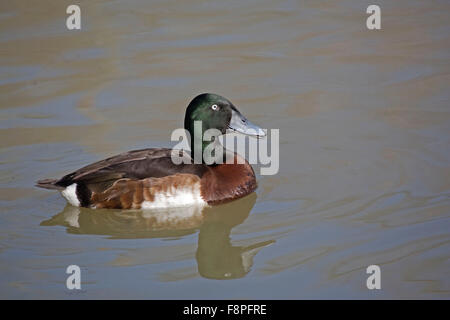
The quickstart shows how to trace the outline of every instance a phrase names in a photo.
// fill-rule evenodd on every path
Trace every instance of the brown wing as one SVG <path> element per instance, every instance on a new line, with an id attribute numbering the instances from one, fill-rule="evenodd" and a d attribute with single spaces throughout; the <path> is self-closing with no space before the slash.
<path id="1" fill-rule="evenodd" d="M 153 148 L 149 149 L 135 150 L 120 154 L 88 165 L 65 176 L 55 183 L 60 186 L 67 186 L 73 183 L 82 183 L 86 185 L 97 184 L 109 184 L 119 179 L 125 178 L 134 179 L 142 179 L 152 177 L 162 177 L 178 173 L 190 173 L 201 176 L 206 169 L 204 165 L 200 164 L 183 164 L 177 165 L 172 162 L 171 155 L 172 149 L 162 148 Z M 179 153 L 186 157 L 190 160 L 189 154 L 184 153 Z"/>

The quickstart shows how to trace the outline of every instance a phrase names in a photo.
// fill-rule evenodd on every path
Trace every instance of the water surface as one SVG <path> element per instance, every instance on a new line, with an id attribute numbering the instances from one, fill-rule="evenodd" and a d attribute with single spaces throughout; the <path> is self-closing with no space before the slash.
<path id="1" fill-rule="evenodd" d="M 365 24 L 368 1 L 117 1 L 79 1 L 82 12 L 82 31 L 68 31 L 65 26 L 65 1 L 39 1 L 38 5 L 23 0 L 0 3 L 0 298 L 225 298 L 229 299 L 368 298 L 450 298 L 450 131 L 450 4 L 446 1 L 377 1 L 382 10 L 382 31 L 368 31 Z M 58 193 L 33 187 L 36 179 L 58 177 L 91 162 L 135 148 L 170 146 L 171 131 L 182 126 L 185 107 L 196 94 L 211 91 L 229 98 L 249 119 L 265 128 L 280 128 L 280 170 L 276 176 L 258 176 L 259 187 L 256 194 L 219 208 L 202 211 L 187 209 L 158 212 L 95 211 L 70 207 Z M 82 271 L 82 291 L 73 293 L 65 288 L 67 265 L 78 264 Z M 381 266 L 382 290 L 366 289 L 366 267 L 373 264 Z"/>

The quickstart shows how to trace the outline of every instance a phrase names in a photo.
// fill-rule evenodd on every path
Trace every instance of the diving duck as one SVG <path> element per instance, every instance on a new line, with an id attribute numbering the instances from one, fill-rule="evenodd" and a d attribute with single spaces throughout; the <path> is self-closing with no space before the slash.
<path id="1" fill-rule="evenodd" d="M 190 160 L 176 165 L 172 159 L 172 148 L 151 148 L 126 152 L 91 164 L 57 179 L 46 179 L 37 181 L 36 187 L 59 190 L 71 205 L 75 206 L 93 208 L 134 209 L 146 209 L 200 205 L 215 205 L 231 201 L 245 196 L 253 192 L 257 187 L 254 171 L 248 161 L 236 153 L 223 149 L 223 156 L 231 156 L 233 162 L 207 161 L 202 156 L 200 161 L 193 161 L 194 156 L 184 150 L 177 150 L 184 159 Z M 258 137 L 266 135 L 263 130 L 246 119 L 228 99 L 212 93 L 205 93 L 197 96 L 189 104 L 185 112 L 184 127 L 193 138 L 196 122 L 201 121 L 201 138 L 206 130 L 215 129 L 222 134 L 233 131 Z M 212 143 L 218 143 L 218 139 L 208 142 L 190 138 L 191 150 L 201 150 L 201 154 Z"/>

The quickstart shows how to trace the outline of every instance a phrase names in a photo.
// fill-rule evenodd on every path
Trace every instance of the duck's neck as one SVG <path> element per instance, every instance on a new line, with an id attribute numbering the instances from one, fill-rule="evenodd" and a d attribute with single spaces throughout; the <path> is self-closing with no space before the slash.
<path id="1" fill-rule="evenodd" d="M 213 136 L 210 141 L 204 141 L 203 139 L 204 135 L 202 129 L 197 131 L 187 129 L 190 134 L 190 141 L 191 157 L 195 163 L 212 164 L 221 163 L 225 163 L 226 159 L 227 151 L 219 141 L 218 137 Z M 216 161 L 220 159 L 223 161 Z"/>

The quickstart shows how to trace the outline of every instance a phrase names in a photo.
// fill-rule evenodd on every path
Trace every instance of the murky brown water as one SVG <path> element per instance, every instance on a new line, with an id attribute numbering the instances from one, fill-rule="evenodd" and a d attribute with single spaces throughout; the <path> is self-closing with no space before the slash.
<path id="1" fill-rule="evenodd" d="M 34 5 L 25 0 L 0 2 L 0 298 L 435 298 L 450 298 L 450 140 L 450 4 L 446 1 L 377 1 L 382 11 L 382 31 L 368 31 L 365 24 L 368 1 L 151 1 L 78 1 L 82 11 L 82 31 L 68 31 L 65 26 L 67 1 L 40 1 Z M 216 92 L 232 100 L 249 119 L 267 128 L 280 128 L 280 170 L 277 176 L 260 176 L 257 194 L 206 212 L 185 211 L 147 212 L 93 211 L 68 206 L 59 194 L 32 186 L 38 178 L 56 177 L 107 156 L 140 147 L 169 146 L 171 130 L 182 126 L 185 105 L 200 92 Z M 65 288 L 67 265 L 76 264 L 82 268 L 82 291 L 74 294 Z M 381 266 L 382 290 L 366 289 L 366 268 L 373 263 Z M 170 217 L 180 218 L 173 224 Z"/>

